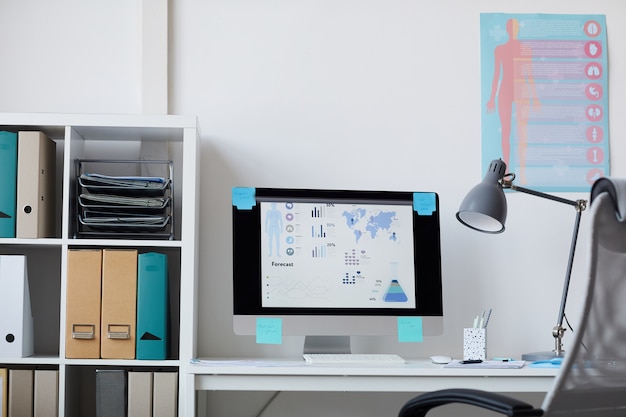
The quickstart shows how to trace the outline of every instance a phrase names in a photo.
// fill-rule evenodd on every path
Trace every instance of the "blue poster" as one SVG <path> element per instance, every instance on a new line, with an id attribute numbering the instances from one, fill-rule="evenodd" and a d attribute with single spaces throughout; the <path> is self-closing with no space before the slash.
<path id="1" fill-rule="evenodd" d="M 482 175 L 492 159 L 502 159 L 507 165 L 507 172 L 515 174 L 515 184 L 543 191 L 588 191 L 596 179 L 609 174 L 608 89 L 606 24 L 605 15 L 573 15 L 481 13 L 481 59 Z"/>

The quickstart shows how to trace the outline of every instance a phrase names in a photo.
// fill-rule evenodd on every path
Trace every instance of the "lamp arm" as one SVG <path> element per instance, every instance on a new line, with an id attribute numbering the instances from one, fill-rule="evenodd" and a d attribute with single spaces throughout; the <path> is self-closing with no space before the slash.
<path id="1" fill-rule="evenodd" d="M 581 211 L 577 211 L 574 226 L 568 261 L 565 278 L 561 301 L 559 313 L 557 321 L 557 326 L 562 327 L 563 322 L 565 313 L 565 308 L 573 265 L 574 256 L 576 247 L 579 228 L 581 217 Z"/>
<path id="2" fill-rule="evenodd" d="M 577 211 L 583 211 L 586 207 L 586 202 L 583 200 L 571 200 L 565 199 L 560 197 L 537 191 L 515 185 L 508 181 L 504 180 L 502 182 L 502 187 L 505 189 L 509 188 L 509 189 L 544 198 L 554 201 L 574 206 L 575 207 L 579 207 L 582 201 L 585 207 Z"/>
<path id="3" fill-rule="evenodd" d="M 565 315 L 565 310 L 573 265 L 582 212 L 586 209 L 587 204 L 586 200 L 570 200 L 515 185 L 509 180 L 503 179 L 501 182 L 502 187 L 558 202 L 574 206 L 576 213 L 566 272 L 563 287 L 559 311 L 557 319 L 557 323 L 553 329 L 552 333 L 555 340 L 555 346 L 554 353 L 558 356 L 562 356 L 564 352 L 563 349 L 562 340 L 565 330 L 563 323 Z"/>

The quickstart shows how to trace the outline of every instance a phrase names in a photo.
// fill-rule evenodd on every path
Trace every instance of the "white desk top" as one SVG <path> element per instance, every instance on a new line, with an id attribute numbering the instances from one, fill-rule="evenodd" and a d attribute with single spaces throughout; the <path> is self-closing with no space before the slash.
<path id="1" fill-rule="evenodd" d="M 406 364 L 396 365 L 311 365 L 297 360 L 251 359 L 212 359 L 207 358 L 187 365 L 187 373 L 195 376 L 196 390 L 285 391 L 325 391 L 420 392 L 448 388 L 473 388 L 504 392 L 544 392 L 550 389 L 554 377 L 558 373 L 558 369 L 524 367 L 519 369 L 481 369 L 446 368 L 442 365 L 436 365 L 427 360 L 408 360 Z"/>

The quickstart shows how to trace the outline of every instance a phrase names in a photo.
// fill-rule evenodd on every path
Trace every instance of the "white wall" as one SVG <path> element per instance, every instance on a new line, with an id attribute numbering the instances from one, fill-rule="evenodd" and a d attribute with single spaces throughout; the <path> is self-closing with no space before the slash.
<path id="1" fill-rule="evenodd" d="M 471 323 L 471 318 L 485 307 L 494 307 L 488 338 L 490 354 L 519 356 L 522 352 L 552 349 L 551 331 L 556 319 L 574 215 L 570 207 L 520 194 L 509 195 L 508 232 L 494 236 L 476 233 L 460 225 L 453 216 L 465 192 L 482 178 L 480 163 L 480 108 L 479 13 L 484 12 L 601 13 L 607 15 L 609 50 L 611 162 L 614 176 L 626 173 L 622 137 L 626 128 L 619 120 L 626 104 L 621 95 L 626 53 L 614 45 L 625 36 L 626 4 L 612 1 L 531 1 L 511 3 L 504 8 L 501 1 L 443 1 L 435 2 L 399 0 L 217 1 L 173 1 L 171 111 L 199 114 L 203 140 L 202 217 L 201 260 L 199 353 L 206 355 L 297 355 L 301 340 L 287 340 L 280 348 L 255 345 L 254 339 L 233 336 L 229 317 L 231 264 L 230 195 L 231 186 L 267 186 L 431 190 L 441 194 L 445 329 L 444 335 L 418 344 L 398 345 L 392 340 L 366 340 L 380 350 L 394 350 L 411 357 L 443 352 L 457 357 L 461 352 L 461 329 Z M 576 285 L 584 269 L 585 231 L 582 232 L 568 312 L 573 319 L 580 293 Z M 569 193 L 568 198 L 588 197 Z"/>
<path id="2" fill-rule="evenodd" d="M 1 0 L 0 5 L 0 111 L 6 112 L 131 113 L 137 113 L 141 111 L 140 83 L 140 13 L 139 0 L 82 1 L 78 0 Z"/>
<path id="3" fill-rule="evenodd" d="M 488 336 L 489 355 L 508 356 L 552 348 L 551 328 L 555 324 L 574 214 L 570 207 L 518 194 L 510 195 L 507 232 L 494 237 L 466 230 L 453 216 L 465 192 L 480 179 L 480 103 L 479 18 L 480 12 L 606 14 L 608 27 L 611 163 L 613 176 L 626 176 L 625 125 L 622 121 L 626 106 L 623 95 L 626 52 L 619 44 L 626 36 L 626 3 L 610 0 L 559 0 L 547 1 L 455 0 L 299 0 L 170 0 L 170 113 L 198 115 L 202 132 L 201 239 L 198 354 L 206 356 L 298 356 L 303 340 L 288 337 L 280 347 L 256 345 L 252 337 L 235 337 L 231 329 L 231 271 L 230 190 L 232 186 L 423 190 L 440 193 L 445 323 L 444 335 L 416 344 L 399 344 L 392 339 L 362 338 L 356 341 L 354 350 L 395 351 L 407 357 L 425 357 L 435 353 L 461 356 L 461 332 L 475 314 L 488 306 L 494 309 Z M 118 0 L 105 2 L 22 0 L 0 2 L 0 51 L 4 62 L 0 69 L 0 111 L 108 112 L 131 113 L 141 110 L 138 3 Z M 327 407 L 312 415 L 353 415 L 357 401 L 366 412 L 368 402 L 385 405 L 391 416 L 398 408 L 387 396 L 299 396 L 282 395 L 263 416 L 286 416 L 293 403 L 314 410 L 323 402 Z M 576 327 L 577 304 L 581 299 L 580 281 L 585 269 L 586 223 L 584 217 L 568 309 L 571 324 Z M 248 408 L 224 411 L 233 398 L 213 393 L 209 398 L 210 415 L 250 416 L 256 413 L 267 395 L 251 395 Z M 589 197 L 584 194 L 564 194 L 569 199 Z"/>

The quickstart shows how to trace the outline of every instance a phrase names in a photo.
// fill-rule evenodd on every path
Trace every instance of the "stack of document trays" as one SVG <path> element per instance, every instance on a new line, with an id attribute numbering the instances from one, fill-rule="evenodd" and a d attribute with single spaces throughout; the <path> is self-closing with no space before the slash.
<path id="1" fill-rule="evenodd" d="M 115 161 L 77 160 L 77 229 L 76 237 L 85 238 L 126 238 L 173 239 L 173 222 L 172 161 Z M 95 167 L 104 164 L 119 164 L 119 168 L 136 165 L 148 164 L 165 164 L 167 176 L 115 175 L 107 175 L 89 170 L 90 164 Z M 107 167 L 107 171 L 111 171 L 111 167 Z"/>

